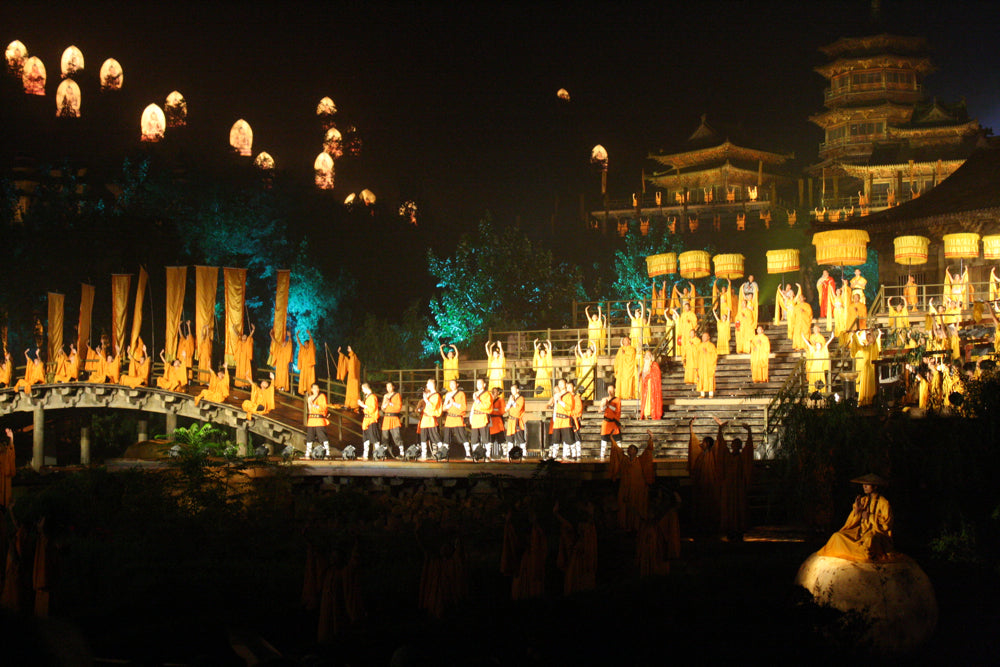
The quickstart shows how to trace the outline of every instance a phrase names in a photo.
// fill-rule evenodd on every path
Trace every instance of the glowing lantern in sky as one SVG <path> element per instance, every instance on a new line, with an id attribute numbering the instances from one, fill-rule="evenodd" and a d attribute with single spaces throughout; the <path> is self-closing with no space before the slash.
<path id="1" fill-rule="evenodd" d="M 266 171 L 270 171 L 275 168 L 275 164 L 274 160 L 270 154 L 266 152 L 262 152 L 254 159 L 254 165 L 259 169 Z"/>
<path id="2" fill-rule="evenodd" d="M 568 101 L 571 99 L 568 91 L 564 88 L 560 88 L 557 92 L 557 97 L 562 100 Z"/>
<path id="3" fill-rule="evenodd" d="M 69 46 L 64 51 L 61 58 L 61 74 L 62 78 L 72 77 L 78 71 L 84 69 L 84 59 L 81 51 L 76 46 Z"/>
<path id="4" fill-rule="evenodd" d="M 76 82 L 71 79 L 64 79 L 58 87 L 56 94 L 57 117 L 80 117 L 81 96 L 80 89 Z"/>
<path id="5" fill-rule="evenodd" d="M 376 197 L 374 193 L 367 189 L 363 189 L 359 194 L 360 198 L 365 205 L 369 206 L 373 205 L 376 201 Z"/>
<path id="6" fill-rule="evenodd" d="M 144 110 L 141 117 L 141 140 L 144 142 L 159 142 L 164 136 L 166 124 L 164 113 L 158 105 L 154 104 L 150 104 Z"/>
<path id="7" fill-rule="evenodd" d="M 181 127 L 186 125 L 187 110 L 186 101 L 182 94 L 177 91 L 173 91 L 167 96 L 165 104 L 165 111 L 167 127 Z"/>
<path id="8" fill-rule="evenodd" d="M 24 63 L 22 79 L 25 94 L 39 95 L 44 96 L 45 92 L 46 76 L 46 71 L 44 65 L 39 58 L 33 56 L 28 58 Z"/>
<path id="9" fill-rule="evenodd" d="M 344 204 L 348 206 L 353 206 L 358 196 L 354 193 L 350 193 L 345 199 Z"/>
<path id="10" fill-rule="evenodd" d="M 411 224 L 415 226 L 417 225 L 417 205 L 412 201 L 407 201 L 400 205 L 399 215 L 407 220 Z"/>
<path id="11" fill-rule="evenodd" d="M 229 139 L 231 147 L 235 150 L 242 156 L 252 156 L 252 148 L 253 134 L 250 126 L 244 119 L 239 119 L 232 127 L 230 132 Z"/>
<path id="12" fill-rule="evenodd" d="M 591 163 L 600 166 L 602 177 L 602 194 L 606 194 L 607 190 L 606 185 L 607 180 L 608 158 L 608 154 L 606 149 L 602 145 L 598 144 L 593 147 L 591 155 Z"/>
<path id="13" fill-rule="evenodd" d="M 27 50 L 24 44 L 17 40 L 13 40 L 6 48 L 5 55 L 8 72 L 15 76 L 20 77 L 22 74 L 24 63 L 27 56 Z"/>
<path id="14" fill-rule="evenodd" d="M 330 128 L 333 124 L 333 116 L 337 113 L 337 109 L 333 100 L 329 97 L 324 97 L 319 102 L 316 109 L 316 114 L 320 121 L 321 127 L 325 130 Z"/>
<path id="15" fill-rule="evenodd" d="M 315 184 L 317 188 L 324 190 L 334 189 L 334 163 L 332 158 L 326 152 L 322 152 L 316 158 L 314 162 L 314 166 Z"/>
<path id="16" fill-rule="evenodd" d="M 123 71 L 119 62 L 112 58 L 105 60 L 101 67 L 99 76 L 102 90 L 120 90 L 123 84 Z"/>
<path id="17" fill-rule="evenodd" d="M 326 132 L 323 143 L 324 151 L 329 154 L 332 158 L 337 159 L 343 155 L 342 140 L 342 134 L 334 127 L 330 127 Z"/>

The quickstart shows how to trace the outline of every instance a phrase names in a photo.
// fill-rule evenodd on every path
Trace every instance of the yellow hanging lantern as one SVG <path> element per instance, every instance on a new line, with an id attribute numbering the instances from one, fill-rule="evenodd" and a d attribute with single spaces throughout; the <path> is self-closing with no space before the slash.
<path id="1" fill-rule="evenodd" d="M 766 252 L 768 274 L 782 274 L 788 272 L 798 271 L 800 268 L 799 249 L 779 249 L 777 250 L 770 250 Z"/>
<path id="2" fill-rule="evenodd" d="M 927 262 L 928 256 L 929 239 L 922 236 L 902 236 L 894 238 L 895 258 L 896 263 L 904 265 L 912 265 L 923 264 Z"/>
<path id="3" fill-rule="evenodd" d="M 680 253 L 679 260 L 680 273 L 683 278 L 694 279 L 705 277 L 711 274 L 710 263 L 710 255 L 707 251 L 697 250 Z"/>
<path id="4" fill-rule="evenodd" d="M 980 236 L 975 233 L 957 233 L 943 236 L 945 251 L 945 259 L 977 258 L 979 254 L 979 242 Z"/>
<path id="5" fill-rule="evenodd" d="M 982 237 L 983 247 L 983 253 L 984 259 L 991 260 L 995 260 L 1000 259 L 1000 235 L 990 235 Z"/>
<path id="6" fill-rule="evenodd" d="M 665 253 L 647 257 L 646 260 L 648 273 L 650 278 L 668 274 L 677 274 L 677 253 Z"/>
<path id="7" fill-rule="evenodd" d="M 815 233 L 812 241 L 816 248 L 816 260 L 818 265 L 857 265 L 864 264 L 867 259 L 867 244 L 869 240 L 869 233 L 863 230 L 840 229 Z"/>
<path id="8" fill-rule="evenodd" d="M 744 276 L 744 271 L 745 257 L 741 254 L 736 253 L 734 254 L 721 254 L 717 255 L 712 259 L 715 266 L 715 273 L 716 277 L 726 279 L 736 279 Z"/>

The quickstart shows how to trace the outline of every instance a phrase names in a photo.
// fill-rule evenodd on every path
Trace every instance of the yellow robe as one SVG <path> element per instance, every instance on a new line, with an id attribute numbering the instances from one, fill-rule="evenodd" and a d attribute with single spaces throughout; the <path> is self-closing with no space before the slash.
<path id="1" fill-rule="evenodd" d="M 754 337 L 757 324 L 757 320 L 753 309 L 743 306 L 738 311 L 735 321 L 736 333 L 736 354 L 742 354 L 751 353 L 751 346 L 750 341 Z"/>
<path id="2" fill-rule="evenodd" d="M 715 392 L 715 375 L 718 355 L 715 344 L 709 340 L 700 342 L 697 347 L 697 366 L 698 370 L 697 385 L 697 391 L 702 392 Z"/>
<path id="3" fill-rule="evenodd" d="M 728 355 L 730 352 L 731 328 L 731 324 L 728 318 L 720 318 L 717 324 L 718 331 L 717 338 L 717 353 L 720 355 Z"/>
<path id="4" fill-rule="evenodd" d="M 753 336 L 750 342 L 750 361 L 752 378 L 753 382 L 769 382 L 769 367 L 770 341 L 766 334 L 762 333 Z"/>
<path id="5" fill-rule="evenodd" d="M 198 405 L 202 399 L 218 403 L 223 403 L 228 398 L 230 390 L 228 372 L 226 372 L 221 380 L 217 375 L 213 374 L 209 382 L 208 388 L 200 392 L 195 398 L 195 404 Z"/>
<path id="6" fill-rule="evenodd" d="M 172 362 L 165 367 L 163 375 L 157 379 L 156 384 L 158 388 L 170 391 L 181 391 L 185 384 L 184 380 L 186 379 L 185 370 L 183 365 L 175 366 Z"/>
<path id="7" fill-rule="evenodd" d="M 903 291 L 907 306 L 910 308 L 916 308 L 918 304 L 918 287 L 916 283 L 912 284 L 909 283 L 904 286 Z M 992 294 L 992 287 L 991 292 Z"/>
<path id="8" fill-rule="evenodd" d="M 11 361 L 5 359 L 0 365 L 0 386 L 10 386 L 12 375 L 12 365 Z"/>
<path id="9" fill-rule="evenodd" d="M 875 396 L 877 387 L 874 362 L 879 358 L 880 346 L 876 338 L 869 338 L 867 344 L 863 345 L 858 341 L 857 334 L 851 339 L 850 349 L 855 361 L 855 370 L 858 374 L 856 385 L 859 406 L 870 405 Z"/>
<path id="10" fill-rule="evenodd" d="M 178 358 L 180 358 L 185 369 L 192 368 L 195 350 L 195 340 L 193 335 L 189 334 L 181 339 L 178 344 L 177 353 Z"/>
<path id="11" fill-rule="evenodd" d="M 630 338 L 633 346 L 641 350 L 644 344 L 648 341 L 645 334 L 647 329 L 643 317 L 636 317 L 630 316 Z"/>
<path id="12" fill-rule="evenodd" d="M 598 354 L 602 354 L 604 347 L 605 329 L 603 325 L 603 321 L 597 316 L 593 316 L 588 319 L 588 342 L 593 344 L 596 348 Z"/>
<path id="13" fill-rule="evenodd" d="M 270 384 L 266 389 L 262 389 L 258 384 L 254 384 L 251 393 L 250 399 L 243 401 L 242 406 L 248 420 L 252 419 L 254 415 L 265 415 L 274 410 L 275 406 L 274 395 L 274 385 Z"/>
<path id="14" fill-rule="evenodd" d="M 206 383 L 210 384 L 214 376 L 214 372 L 212 366 L 212 358 L 213 346 L 211 334 L 199 342 L 198 349 L 198 368 L 199 372 L 197 378 L 200 383 Z"/>
<path id="15" fill-rule="evenodd" d="M 350 409 L 356 409 L 359 403 L 360 395 L 360 386 L 361 364 L 360 360 L 356 353 L 351 350 L 348 355 L 341 353 L 338 358 L 337 371 L 337 380 L 345 382 L 345 400 L 344 405 Z"/>
<path id="16" fill-rule="evenodd" d="M 594 389 L 596 382 L 596 375 L 597 355 L 586 354 L 578 359 L 577 370 L 577 391 L 580 398 L 587 400 L 592 400 L 594 396 Z"/>
<path id="17" fill-rule="evenodd" d="M 25 375 L 15 384 L 14 388 L 20 390 L 30 391 L 30 387 L 36 384 L 44 384 L 46 380 L 45 365 L 39 361 L 33 361 L 25 365 Z"/>
<path id="18" fill-rule="evenodd" d="M 237 341 L 235 359 L 235 382 L 236 386 L 241 387 L 249 386 L 252 382 L 253 339 L 250 335 L 244 340 Z"/>
<path id="19" fill-rule="evenodd" d="M 638 398 L 637 363 L 636 347 L 631 345 L 622 345 L 617 352 L 614 363 L 614 371 L 617 394 L 619 398 L 627 400 Z"/>
<path id="20" fill-rule="evenodd" d="M 805 347 L 803 339 L 808 336 L 812 321 L 812 309 L 810 303 L 803 301 L 796 303 L 791 313 L 792 337 L 793 349 L 804 349 Z"/>
<path id="21" fill-rule="evenodd" d="M 701 342 L 695 337 L 687 337 L 685 341 L 683 349 L 684 371 L 684 382 L 687 384 L 696 384 L 698 376 L 698 349 Z"/>
<path id="22" fill-rule="evenodd" d="M 311 386 L 315 381 L 316 346 L 312 338 L 302 342 L 299 348 L 297 364 L 299 371 L 298 393 L 303 395 L 309 392 Z"/>
<path id="23" fill-rule="evenodd" d="M 887 500 L 876 492 L 858 497 L 847 520 L 841 530 L 833 534 L 827 543 L 818 553 L 822 556 L 840 558 L 853 561 L 870 562 L 883 559 L 893 551 L 892 533 L 893 519 L 891 508 Z M 865 511 L 869 511 L 867 517 L 863 516 Z"/>
<path id="24" fill-rule="evenodd" d="M 807 352 L 805 368 L 808 382 L 808 390 L 815 390 L 817 381 L 822 381 L 825 387 L 829 387 L 827 376 L 830 369 L 830 358 L 828 349 L 825 345 L 825 340 L 820 340 L 818 345 L 810 339 L 810 347 Z"/>
<path id="25" fill-rule="evenodd" d="M 690 337 L 690 332 L 696 330 L 697 326 L 697 316 L 692 310 L 681 312 L 678 318 L 676 330 L 677 336 L 677 345 L 678 353 L 684 354 L 684 346 L 687 345 Z"/>
<path id="26" fill-rule="evenodd" d="M 495 356 L 491 355 L 488 361 L 488 389 L 499 388 L 503 392 L 503 384 L 506 373 L 506 361 L 504 355 Z"/>
<path id="27" fill-rule="evenodd" d="M 291 339 L 288 338 L 283 341 L 278 341 L 274 343 L 273 357 L 273 363 L 275 370 L 275 377 L 273 382 L 277 390 L 290 391 L 291 387 L 290 374 L 289 366 L 292 360 L 293 346 Z"/>
<path id="28" fill-rule="evenodd" d="M 534 396 L 540 398 L 550 398 L 552 395 L 551 378 L 551 356 L 547 354 L 543 357 L 536 348 L 532 362 L 532 367 L 535 373 L 535 389 Z"/>
<path id="29" fill-rule="evenodd" d="M 891 308 L 889 311 L 889 324 L 891 328 L 909 328 L 910 326 L 909 315 L 907 307 L 905 305 L 900 308 Z"/>
<path id="30" fill-rule="evenodd" d="M 121 379 L 120 384 L 133 388 L 147 385 L 150 366 L 150 357 L 146 356 L 139 362 L 133 361 L 130 365 L 129 371 L 127 375 Z"/>
<path id="31" fill-rule="evenodd" d="M 443 376 L 443 381 L 445 388 L 452 379 L 458 381 L 459 377 L 459 357 L 457 352 L 454 357 L 450 358 L 446 356 L 442 358 Z"/>

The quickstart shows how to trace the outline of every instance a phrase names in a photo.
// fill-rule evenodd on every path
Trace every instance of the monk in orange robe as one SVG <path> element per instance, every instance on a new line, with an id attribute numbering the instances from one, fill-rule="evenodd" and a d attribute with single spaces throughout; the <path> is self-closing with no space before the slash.
<path id="1" fill-rule="evenodd" d="M 0 363 L 0 387 L 5 387 L 10 386 L 11 382 L 13 369 L 11 356 L 9 352 L 5 350 L 2 363 Z"/>
<path id="2" fill-rule="evenodd" d="M 187 383 L 186 378 L 193 365 L 196 344 L 195 339 L 191 331 L 191 322 L 189 320 L 182 324 L 186 324 L 187 330 L 186 335 L 180 337 L 178 342 L 177 353 L 185 370 L 185 386 Z"/>
<path id="3" fill-rule="evenodd" d="M 689 425 L 690 435 L 688 453 L 688 464 L 690 477 L 693 489 L 692 494 L 693 505 L 692 512 L 695 524 L 700 529 L 714 532 L 719 528 L 721 511 L 721 486 L 723 479 L 723 449 L 726 445 L 723 438 L 723 428 L 726 423 L 713 416 L 718 426 L 717 438 L 707 437 L 700 440 L 696 437 L 693 426 L 695 418 L 691 419 Z"/>
<path id="4" fill-rule="evenodd" d="M 210 386 L 214 377 L 212 362 L 213 343 L 212 338 L 212 329 L 206 325 L 202 330 L 200 338 L 197 348 L 198 352 L 198 382 L 207 382 Z"/>
<path id="5" fill-rule="evenodd" d="M 144 386 L 148 383 L 148 379 L 150 366 L 150 357 L 148 356 L 146 347 L 144 344 L 137 355 L 130 354 L 131 359 L 128 374 L 121 379 L 121 384 L 133 388 L 140 386 Z"/>
<path id="6" fill-rule="evenodd" d="M 251 384 L 252 376 L 253 344 L 253 336 L 255 332 L 255 327 L 251 323 L 250 334 L 242 334 L 237 330 L 238 339 L 235 349 L 235 377 L 234 382 L 237 387 L 246 387 Z"/>
<path id="7" fill-rule="evenodd" d="M 85 350 L 83 371 L 87 374 L 87 382 L 103 382 L 104 375 L 103 370 L 103 355 L 100 349 L 94 349 L 87 345 Z"/>
<path id="8" fill-rule="evenodd" d="M 223 366 L 210 379 L 208 388 L 200 392 L 194 400 L 196 406 L 203 400 L 219 403 L 224 403 L 228 397 L 230 392 L 230 388 L 228 368 Z"/>
<path id="9" fill-rule="evenodd" d="M 308 392 L 311 386 L 315 381 L 316 347 L 315 343 L 312 338 L 310 332 L 306 329 L 306 341 L 300 340 L 297 331 L 295 337 L 299 346 L 297 364 L 299 371 L 298 393 L 304 395 Z"/>
<path id="10" fill-rule="evenodd" d="M 164 364 L 164 371 L 162 376 L 156 380 L 157 387 L 169 391 L 181 391 L 184 385 L 185 376 L 183 367 L 180 359 L 176 358 L 170 363 L 166 363 L 165 351 L 161 349 L 160 357 Z"/>
<path id="11" fill-rule="evenodd" d="M 54 381 L 58 383 L 63 383 L 77 380 L 78 376 L 79 360 L 76 346 L 71 343 L 69 355 L 63 355 L 62 360 L 56 367 Z"/>
<path id="12" fill-rule="evenodd" d="M 715 377 L 718 353 L 715 344 L 711 341 L 708 332 L 702 334 L 701 342 L 698 346 L 697 359 L 697 380 L 696 389 L 700 392 L 703 399 L 707 393 L 709 398 L 714 397 L 715 383 Z"/>
<path id="13" fill-rule="evenodd" d="M 274 387 L 272 383 L 274 378 L 274 374 L 270 373 L 269 379 L 263 379 L 257 384 L 253 386 L 250 399 L 243 401 L 242 406 L 248 421 L 252 420 L 255 415 L 266 415 L 275 409 L 274 393 Z"/>
<path id="14" fill-rule="evenodd" d="M 649 503 L 649 487 L 655 480 L 655 463 L 653 459 L 655 447 L 652 433 L 648 430 L 648 444 L 640 457 L 636 445 L 628 446 L 627 454 L 611 437 L 611 461 L 609 470 L 611 478 L 619 480 L 618 503 L 618 522 L 621 529 L 631 532 L 637 531 L 648 515 Z"/>
<path id="15" fill-rule="evenodd" d="M 15 390 L 30 392 L 33 385 L 38 384 L 44 384 L 46 380 L 44 364 L 41 359 L 40 350 L 36 348 L 35 358 L 33 360 L 29 355 L 29 349 L 25 350 L 26 367 L 24 376 L 18 380 L 14 387 Z"/>
<path id="16" fill-rule="evenodd" d="M 270 335 L 272 342 L 272 362 L 275 369 L 275 389 L 283 391 L 290 391 L 291 387 L 289 367 L 292 360 L 293 346 L 290 334 L 287 331 L 283 340 L 278 340 L 275 335 L 274 329 L 272 329 Z"/>
<path id="17" fill-rule="evenodd" d="M 121 348 L 119 346 L 114 355 L 108 354 L 105 360 L 104 369 L 108 384 L 118 384 L 120 380 L 121 364 Z"/>
<path id="18" fill-rule="evenodd" d="M 349 345 L 345 356 L 338 346 L 337 381 L 345 381 L 346 387 L 344 407 L 355 411 L 360 395 L 361 361 Z"/>

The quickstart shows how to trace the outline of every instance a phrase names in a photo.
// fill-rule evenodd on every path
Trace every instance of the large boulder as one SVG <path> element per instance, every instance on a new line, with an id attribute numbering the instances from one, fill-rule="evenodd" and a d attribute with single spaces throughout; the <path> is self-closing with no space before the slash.
<path id="1" fill-rule="evenodd" d="M 915 561 L 902 554 L 892 554 L 892 558 L 883 562 L 858 562 L 832 557 L 820 556 L 818 552 L 813 554 L 800 566 L 795 582 L 809 590 L 817 603 L 848 613 L 858 614 L 866 621 L 860 625 L 862 636 L 857 638 L 858 642 L 877 652 L 893 654 L 909 652 L 923 644 L 934 632 L 938 617 L 936 599 L 931 582 Z"/>

